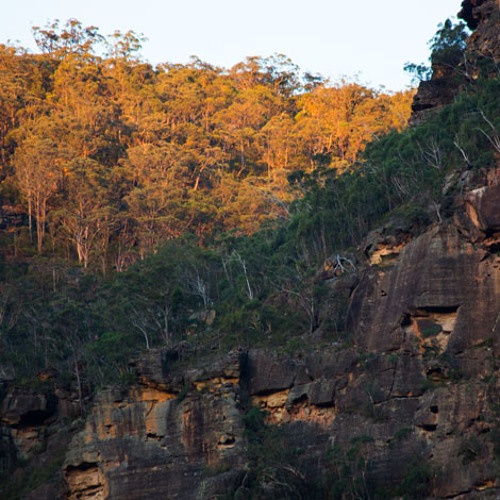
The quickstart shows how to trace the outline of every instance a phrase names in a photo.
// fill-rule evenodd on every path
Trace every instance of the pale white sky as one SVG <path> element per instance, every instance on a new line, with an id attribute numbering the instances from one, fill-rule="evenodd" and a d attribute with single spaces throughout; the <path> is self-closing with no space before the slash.
<path id="1" fill-rule="evenodd" d="M 142 50 L 143 57 L 154 65 L 161 62 L 186 63 L 193 54 L 208 63 L 228 68 L 249 56 L 267 56 L 277 53 L 285 54 L 304 71 L 320 74 L 335 81 L 343 77 L 351 78 L 357 75 L 360 82 L 376 87 L 383 85 L 390 90 L 400 90 L 410 84 L 410 77 L 402 70 L 405 62 L 425 62 L 429 54 L 427 42 L 435 33 L 438 23 L 457 14 L 462 0 L 246 0 L 12 0 L 2 7 L 0 19 L 0 43 L 18 40 L 22 46 L 36 50 L 30 30 L 33 25 L 44 26 L 50 20 L 76 18 L 85 26 L 94 25 L 99 27 L 102 35 L 110 34 L 116 30 L 143 33 L 148 39 Z"/>

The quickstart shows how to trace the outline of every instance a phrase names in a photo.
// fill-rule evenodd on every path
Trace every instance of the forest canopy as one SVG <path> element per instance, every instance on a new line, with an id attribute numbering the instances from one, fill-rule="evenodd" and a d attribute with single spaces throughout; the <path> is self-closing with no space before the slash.
<path id="1" fill-rule="evenodd" d="M 52 255 L 96 269 L 119 271 L 151 252 L 161 242 L 194 232 L 201 243 L 215 232 L 233 230 L 240 234 L 254 233 L 265 221 L 288 218 L 290 202 L 303 193 L 288 179 L 326 169 L 353 170 L 367 143 L 392 130 L 402 130 L 409 116 L 412 91 L 389 94 L 352 82 L 331 83 L 317 76 L 303 74 L 286 56 L 251 57 L 229 69 L 218 68 L 195 58 L 188 64 L 162 64 L 154 67 L 140 58 L 142 36 L 131 32 L 102 36 L 97 27 L 86 27 L 72 18 L 64 24 L 56 21 L 43 28 L 32 28 L 40 54 L 31 54 L 20 48 L 0 44 L 0 160 L 3 204 L 12 213 L 25 214 L 28 220 L 15 228 L 7 253 Z"/>
<path id="2" fill-rule="evenodd" d="M 188 65 L 163 64 L 155 68 L 140 58 L 141 37 L 131 32 L 102 38 L 95 27 L 84 28 L 75 20 L 34 31 L 42 53 L 30 54 L 20 48 L 0 46 L 1 243 L 0 262 L 0 358 L 17 379 L 30 378 L 50 366 L 93 387 L 119 380 L 130 383 L 128 361 L 144 349 L 160 347 L 178 350 L 180 356 L 198 356 L 242 346 L 271 345 L 293 350 L 321 326 L 320 311 L 327 300 L 332 312 L 324 329 L 327 341 L 350 344 L 344 298 L 326 293 L 319 276 L 346 273 L 364 265 L 363 242 L 376 226 L 389 233 L 416 234 L 428 225 L 453 216 L 454 198 L 463 187 L 460 180 L 467 172 L 495 166 L 498 157 L 499 99 L 498 65 L 486 58 L 468 61 L 468 74 L 459 67 L 452 69 L 464 90 L 450 105 L 428 115 L 426 120 L 407 128 L 413 91 L 389 94 L 352 82 L 331 83 L 318 76 L 303 74 L 287 57 L 249 58 L 230 69 L 218 68 L 194 58 Z M 446 49 L 448 41 L 457 49 L 452 33 L 460 37 L 462 32 L 445 23 L 437 50 Z"/>

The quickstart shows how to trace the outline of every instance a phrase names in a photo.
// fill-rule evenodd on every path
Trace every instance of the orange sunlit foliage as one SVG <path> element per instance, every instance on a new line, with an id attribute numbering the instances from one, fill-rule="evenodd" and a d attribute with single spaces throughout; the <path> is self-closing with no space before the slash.
<path id="1" fill-rule="evenodd" d="M 328 162 L 329 166 L 333 166 L 343 170 L 354 164 L 368 142 L 392 129 L 400 130 L 405 126 L 410 114 L 411 92 L 398 93 L 392 96 L 381 94 L 355 83 L 343 82 L 334 86 L 319 86 L 312 91 L 302 95 L 299 101 L 299 111 L 296 118 L 300 139 L 313 169 L 318 158 Z M 406 107 L 403 111 L 402 101 Z"/>
<path id="2" fill-rule="evenodd" d="M 286 178 L 295 171 L 310 172 L 318 168 L 352 169 L 368 142 L 393 129 L 403 129 L 409 116 L 412 91 L 389 95 L 349 81 L 331 84 L 310 76 L 303 79 L 297 67 L 281 54 L 265 59 L 254 56 L 226 71 L 193 58 L 187 65 L 164 64 L 154 68 L 140 59 L 139 52 L 142 37 L 131 32 L 103 38 L 95 27 L 85 28 L 74 19 L 62 27 L 58 22 L 33 30 L 42 54 L 32 55 L 11 47 L 0 46 L 0 138 L 2 178 L 18 188 L 21 202 L 37 227 L 39 253 L 44 251 L 46 225 L 51 225 L 51 251 L 70 248 L 83 266 L 113 265 L 118 269 L 153 250 L 162 241 L 191 231 L 201 239 L 215 230 L 235 230 L 251 234 L 267 219 L 287 217 L 287 205 L 296 195 Z"/>

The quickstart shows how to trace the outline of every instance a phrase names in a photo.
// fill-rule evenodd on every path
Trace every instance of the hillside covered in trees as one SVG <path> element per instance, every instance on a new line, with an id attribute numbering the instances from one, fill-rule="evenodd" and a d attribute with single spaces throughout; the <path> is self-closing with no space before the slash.
<path id="1" fill-rule="evenodd" d="M 324 184 L 323 175 L 359 170 L 360 155 L 368 143 L 405 127 L 409 115 L 412 90 L 389 95 L 348 81 L 332 84 L 315 75 L 303 75 L 287 57 L 250 58 L 227 71 L 195 59 L 189 65 L 160 65 L 155 68 L 140 59 L 141 37 L 131 32 L 102 37 L 96 27 L 86 27 L 71 19 L 62 25 L 57 21 L 47 27 L 32 29 L 41 54 L 31 54 L 18 47 L 0 46 L 1 87 L 1 191 L 4 226 L 1 251 L 4 267 L 3 339 L 9 352 L 11 335 L 15 340 L 15 352 L 22 352 L 33 371 L 52 364 L 48 352 L 67 342 L 88 343 L 90 333 L 81 334 L 80 328 L 91 320 L 84 304 L 68 305 L 67 286 L 100 281 L 122 271 L 156 253 L 167 257 L 161 264 L 173 269 L 164 279 L 175 281 L 161 290 L 150 289 L 150 293 L 159 293 L 166 303 L 146 305 L 146 310 L 160 308 L 163 327 L 150 325 L 151 318 L 139 317 L 124 329 L 139 322 L 148 346 L 171 337 L 176 328 L 185 330 L 188 319 L 203 301 L 203 308 L 212 307 L 214 282 L 205 275 L 207 266 L 222 270 L 220 258 L 246 273 L 247 261 L 221 241 L 255 233 L 266 223 L 285 227 L 294 211 L 293 201 L 301 198 L 311 186 Z M 54 307 L 65 317 L 61 325 L 75 331 L 54 333 L 54 312 L 46 300 L 64 303 Z M 189 262 L 209 258 L 196 245 L 228 253 L 212 259 L 212 264 Z M 246 295 L 253 301 L 260 293 L 247 276 Z M 30 324 L 32 347 L 19 349 L 28 338 L 18 332 Z M 322 233 L 321 251 L 325 259 L 331 249 Z M 191 304 L 180 309 L 174 297 Z M 102 328 L 88 325 L 93 337 Z M 45 360 L 32 362 L 44 352 Z M 48 324 L 38 315 L 48 314 Z M 158 339 L 153 330 L 164 331 Z M 166 251 L 161 246 L 173 240 Z M 260 254 L 253 259 L 259 265 Z"/>
<path id="2" fill-rule="evenodd" d="M 317 75 L 303 74 L 287 57 L 251 58 L 227 70 L 195 59 L 188 65 L 161 64 L 155 68 L 140 58 L 141 37 L 131 32 L 102 37 L 97 29 L 72 20 L 33 30 L 40 52 L 34 55 L 14 46 L 0 46 L 0 498 L 340 498 L 494 498 L 498 490 L 498 306 L 500 95 L 497 48 L 491 35 L 499 25 L 497 2 L 462 2 L 472 37 L 463 23 L 444 22 L 430 42 L 430 65 L 407 64 L 420 82 L 418 90 L 389 94 L 352 82 L 329 83 Z"/>
<path id="3" fill-rule="evenodd" d="M 458 68 L 452 77 L 467 89 L 454 104 L 430 121 L 406 130 L 413 91 L 389 95 L 352 83 L 329 84 L 317 76 L 304 75 L 283 55 L 264 59 L 250 58 L 227 71 L 196 60 L 186 66 L 165 64 L 154 68 L 139 57 L 141 38 L 131 32 L 103 38 L 96 27 L 84 28 L 77 20 L 33 30 L 42 54 L 30 54 L 13 47 L 1 46 L 1 71 L 2 253 L 1 353 L 16 376 L 33 376 L 42 369 L 55 366 L 72 373 L 83 359 L 92 383 L 127 374 L 127 359 L 141 349 L 187 341 L 196 349 L 267 342 L 293 344 L 294 335 L 317 329 L 318 288 L 311 279 L 320 267 L 355 268 L 356 246 L 388 212 L 404 226 L 415 228 L 445 215 L 446 205 L 441 199 L 441 182 L 452 169 L 490 163 L 497 152 L 494 124 L 498 96 L 496 79 L 482 79 L 480 66 L 474 81 Z M 432 40 L 433 58 L 456 63 L 462 56 L 466 38 L 464 27 L 445 24 Z"/>
<path id="4" fill-rule="evenodd" d="M 155 68 L 140 59 L 140 37 L 131 32 L 103 38 L 96 27 L 84 28 L 77 20 L 70 20 L 61 26 L 57 21 L 45 29 L 34 28 L 34 35 L 42 53 L 34 55 L 13 47 L 1 46 L 2 91 L 1 154 L 4 201 L 10 198 L 13 210 L 28 215 L 29 220 L 19 228 L 9 251 L 18 255 L 29 252 L 33 237 L 37 254 L 57 256 L 106 273 L 111 268 L 119 271 L 150 253 L 159 244 L 187 233 L 196 234 L 201 244 L 217 232 L 235 230 L 238 234 L 255 232 L 264 221 L 288 217 L 288 205 L 297 195 L 288 181 L 288 175 L 335 168 L 339 171 L 351 169 L 368 142 L 392 130 L 401 130 L 408 120 L 412 91 L 390 95 L 353 83 L 328 84 L 318 76 L 301 75 L 298 68 L 284 56 L 250 58 L 226 71 L 196 59 L 187 65 L 162 64 Z"/>

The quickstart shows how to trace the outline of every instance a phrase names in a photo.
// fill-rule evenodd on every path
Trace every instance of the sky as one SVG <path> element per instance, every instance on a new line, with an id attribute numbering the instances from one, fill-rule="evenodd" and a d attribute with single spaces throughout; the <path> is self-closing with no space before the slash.
<path id="1" fill-rule="evenodd" d="M 117 30 L 141 33 L 148 38 L 141 51 L 143 58 L 155 65 L 164 62 L 186 64 L 193 55 L 212 65 L 228 68 L 250 56 L 286 55 L 303 71 L 319 74 L 335 83 L 343 78 L 378 88 L 382 86 L 389 90 L 396 91 L 409 87 L 411 78 L 403 69 L 406 62 L 427 62 L 429 51 L 427 43 L 436 31 L 438 24 L 447 18 L 455 16 L 460 9 L 461 0 L 247 0 L 13 0 L 3 6 L 0 18 L 0 43 L 18 43 L 36 53 L 31 26 L 44 26 L 55 19 L 63 21 L 76 17 L 84 26 L 99 26 L 101 34 L 108 35 Z"/>

